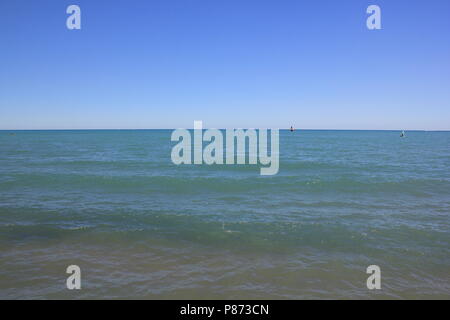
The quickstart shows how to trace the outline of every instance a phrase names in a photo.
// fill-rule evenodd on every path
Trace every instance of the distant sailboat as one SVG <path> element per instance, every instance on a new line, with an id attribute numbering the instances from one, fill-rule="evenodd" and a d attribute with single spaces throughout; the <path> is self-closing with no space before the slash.
<path id="1" fill-rule="evenodd" d="M 402 131 L 400 135 L 400 137 L 403 137 L 401 138 L 406 137 L 406 135 L 404 131 Z"/>

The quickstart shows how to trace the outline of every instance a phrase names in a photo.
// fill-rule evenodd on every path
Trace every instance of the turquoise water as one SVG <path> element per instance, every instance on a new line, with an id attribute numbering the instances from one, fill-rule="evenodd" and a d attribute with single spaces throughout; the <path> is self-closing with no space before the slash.
<path id="1" fill-rule="evenodd" d="M 102 130 L 94 131 L 0 131 L 0 298 L 220 298 L 277 299 L 332 298 L 450 298 L 450 132 L 408 132 L 402 140 L 395 131 L 301 131 L 280 133 L 280 172 L 274 176 L 259 176 L 259 165 L 229 166 L 176 166 L 171 163 L 171 130 Z M 366 267 L 374 264 L 380 266 L 382 274 L 382 290 L 372 292 L 366 288 Z M 72 264 L 79 265 L 82 271 L 82 290 L 66 290 L 66 267 Z"/>

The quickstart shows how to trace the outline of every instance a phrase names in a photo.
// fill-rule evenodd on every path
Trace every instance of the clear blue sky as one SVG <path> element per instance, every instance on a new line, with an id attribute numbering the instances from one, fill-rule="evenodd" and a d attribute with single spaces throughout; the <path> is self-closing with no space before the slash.
<path id="1" fill-rule="evenodd" d="M 0 5 L 0 129 L 129 128 L 159 128 L 192 127 L 194 120 L 204 120 L 204 127 L 288 127 L 328 129 L 407 129 L 450 130 L 450 0 L 398 0 L 392 1 L 334 0 L 120 0 L 116 1 L 84 0 L 1 0 Z M 366 8 L 371 4 L 380 5 L 382 12 L 382 30 L 369 31 L 366 27 Z M 71 4 L 80 5 L 82 13 L 82 29 L 74 32 L 66 28 L 66 8 Z"/>

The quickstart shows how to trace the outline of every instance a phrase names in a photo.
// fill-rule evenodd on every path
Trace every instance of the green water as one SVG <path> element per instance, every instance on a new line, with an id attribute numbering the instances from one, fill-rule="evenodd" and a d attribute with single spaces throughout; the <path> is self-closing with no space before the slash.
<path id="1" fill-rule="evenodd" d="M 301 299 L 306 298 L 450 298 L 450 132 L 407 132 L 406 139 L 393 131 L 301 131 L 280 133 L 280 170 L 276 176 L 259 176 L 259 165 L 223 166 L 175 166 L 171 161 L 171 130 L 109 130 L 101 131 L 0 131 L 0 298 L 154 298 L 249 298 Z M 66 267 L 74 263 L 82 269 L 82 289 L 71 291 L 66 288 Z M 382 273 L 382 290 L 371 291 L 366 288 L 366 268 L 370 265 L 379 265 Z"/>

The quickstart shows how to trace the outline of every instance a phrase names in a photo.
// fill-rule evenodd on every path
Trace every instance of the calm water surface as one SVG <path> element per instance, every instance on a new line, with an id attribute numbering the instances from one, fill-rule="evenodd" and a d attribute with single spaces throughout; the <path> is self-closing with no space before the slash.
<path id="1" fill-rule="evenodd" d="M 299 299 L 308 298 L 450 298 L 450 132 L 407 132 L 407 138 L 400 139 L 398 131 L 301 131 L 280 133 L 280 170 L 277 176 L 259 176 L 259 166 L 174 166 L 170 159 L 172 144 L 169 130 L 112 130 L 105 131 L 0 131 L 0 298 L 155 298 L 249 298 Z M 67 265 L 78 264 L 82 271 L 82 290 L 68 291 L 65 286 Z M 366 288 L 366 268 L 374 263 L 382 269 L 382 290 L 375 292 Z"/>

